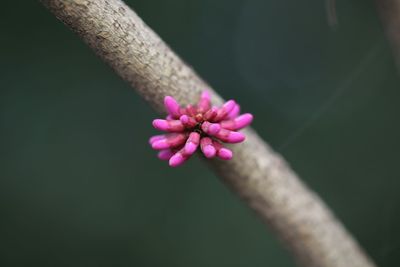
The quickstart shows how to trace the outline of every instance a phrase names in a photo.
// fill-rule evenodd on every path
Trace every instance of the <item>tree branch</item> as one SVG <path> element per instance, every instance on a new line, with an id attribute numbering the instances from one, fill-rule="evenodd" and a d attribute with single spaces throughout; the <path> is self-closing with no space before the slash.
<path id="1" fill-rule="evenodd" d="M 400 0 L 376 0 L 377 6 L 380 13 L 384 28 L 388 39 L 389 39 L 393 52 L 395 60 L 397 64 L 398 69 L 400 70 Z"/>
<path id="2" fill-rule="evenodd" d="M 319 198 L 303 184 L 282 158 L 274 152 L 252 129 L 245 130 L 247 139 L 244 143 L 233 147 L 235 158 L 229 161 L 208 160 L 225 183 L 267 223 L 290 250 L 297 261 L 305 266 L 316 267 L 370 267 L 374 266 L 350 235 Z M 47 7 L 62 21 L 73 30 L 108 64 L 159 112 L 164 112 L 163 99 L 166 95 L 171 95 L 183 104 L 196 103 L 202 90 L 210 87 L 167 46 L 129 7 L 119 0 L 42 0 L 43 4 Z M 213 104 L 220 104 L 223 100 L 211 89 Z"/>

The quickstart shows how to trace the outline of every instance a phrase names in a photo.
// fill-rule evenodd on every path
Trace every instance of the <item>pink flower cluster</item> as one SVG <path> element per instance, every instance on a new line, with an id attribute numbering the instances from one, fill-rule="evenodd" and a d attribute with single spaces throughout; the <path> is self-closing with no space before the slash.
<path id="1" fill-rule="evenodd" d="M 153 124 L 154 128 L 169 133 L 162 135 L 158 135 L 151 137 L 149 141 L 153 149 L 159 150 L 158 157 L 163 160 L 169 160 L 170 167 L 175 167 L 182 164 L 196 151 L 199 146 L 205 157 L 211 158 L 216 156 L 224 160 L 230 160 L 233 155 L 232 151 L 222 145 L 221 142 L 230 143 L 238 143 L 244 141 L 245 137 L 243 134 L 236 131 L 245 127 L 251 123 L 253 119 L 252 114 L 248 113 L 240 115 L 240 106 L 233 100 L 229 100 L 219 108 L 215 107 L 211 107 L 210 94 L 204 90 L 197 105 L 189 105 L 185 108 L 181 107 L 173 97 L 169 96 L 165 96 L 164 103 L 168 114 L 166 119 L 154 119 Z"/>

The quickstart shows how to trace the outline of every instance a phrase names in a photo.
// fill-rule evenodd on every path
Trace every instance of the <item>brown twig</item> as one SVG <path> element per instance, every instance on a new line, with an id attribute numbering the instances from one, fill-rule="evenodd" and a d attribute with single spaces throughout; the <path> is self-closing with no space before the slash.
<path id="1" fill-rule="evenodd" d="M 297 261 L 305 266 L 316 267 L 370 267 L 374 266 L 350 235 L 319 198 L 305 186 L 282 158 L 274 152 L 252 129 L 245 131 L 247 138 L 246 142 L 234 148 L 234 159 L 230 161 L 210 161 L 213 167 L 226 184 L 235 192 L 267 223 L 290 250 Z M 172 95 L 184 104 L 196 102 L 203 88 L 211 88 L 167 46 L 129 7 L 119 0 L 42 0 L 43 4 L 47 7 L 62 21 L 73 30 L 108 64 L 159 112 L 164 112 L 163 99 L 166 95 Z M 222 99 L 211 89 L 214 104 L 220 104 Z"/>
<path id="2" fill-rule="evenodd" d="M 391 44 L 397 66 L 400 71 L 400 0 L 376 0 L 377 6 L 380 13 L 384 28 L 387 36 Z"/>
<path id="3" fill-rule="evenodd" d="M 336 9 L 336 0 L 325 0 L 325 2 L 327 18 L 328 23 L 331 28 L 335 28 L 336 27 L 338 23 Z"/>

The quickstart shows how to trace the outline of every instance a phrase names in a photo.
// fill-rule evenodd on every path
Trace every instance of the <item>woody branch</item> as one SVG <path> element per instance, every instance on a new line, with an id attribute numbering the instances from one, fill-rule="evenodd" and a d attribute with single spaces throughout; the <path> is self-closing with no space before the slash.
<path id="1" fill-rule="evenodd" d="M 296 261 L 304 266 L 317 267 L 370 267 L 375 266 L 351 236 L 316 194 L 309 189 L 290 168 L 281 156 L 275 153 L 252 129 L 244 130 L 247 140 L 234 148 L 234 159 L 227 161 L 210 160 L 209 163 L 223 181 L 265 222 L 292 253 Z M 188 66 L 139 18 L 137 14 L 120 0 L 42 0 L 43 4 L 57 17 L 81 37 L 95 52 L 103 60 L 107 63 L 145 99 L 159 112 L 164 112 L 163 99 L 168 95 L 175 97 L 182 105 L 196 102 L 202 90 L 206 88 L 211 92 L 213 104 L 222 104 L 222 98 L 214 91 Z"/>

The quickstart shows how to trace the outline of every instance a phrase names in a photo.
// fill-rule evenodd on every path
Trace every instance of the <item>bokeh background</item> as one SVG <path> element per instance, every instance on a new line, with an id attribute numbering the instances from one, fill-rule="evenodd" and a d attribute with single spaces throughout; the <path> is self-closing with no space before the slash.
<path id="1" fill-rule="evenodd" d="M 143 100 L 90 51 L 76 36 L 57 20 L 37 1 L 7 1 L 2 3 L 0 60 L 0 266 L 190 266 L 194 267 L 249 266 L 294 266 L 292 259 L 266 227 L 218 179 L 198 158 L 191 159 L 184 167 L 173 169 L 157 159 L 147 143 L 148 137 L 155 133 L 150 121 L 157 116 Z M 308 185 L 320 194 L 380 266 L 400 266 L 400 184 L 399 165 L 400 135 L 399 118 L 400 82 L 373 1 L 337 1 L 337 24 L 329 23 L 324 1 L 202 0 L 131 0 L 127 3 L 180 55 L 226 98 L 236 98 L 242 105 L 244 110 L 255 114 L 254 128 L 279 152 L 283 154 Z"/>

